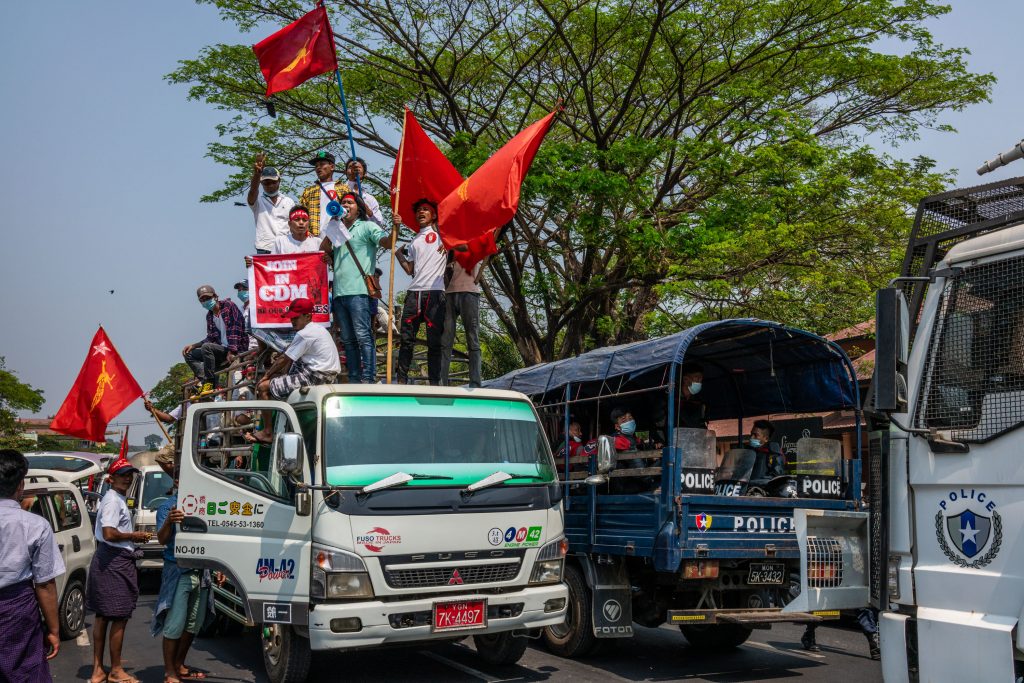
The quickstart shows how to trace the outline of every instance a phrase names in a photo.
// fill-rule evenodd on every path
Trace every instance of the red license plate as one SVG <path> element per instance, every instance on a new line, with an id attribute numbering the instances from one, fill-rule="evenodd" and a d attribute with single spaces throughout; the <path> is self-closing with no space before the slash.
<path id="1" fill-rule="evenodd" d="M 486 627 L 486 599 L 436 603 L 433 607 L 433 631 L 449 631 L 466 629 L 481 628 Z"/>

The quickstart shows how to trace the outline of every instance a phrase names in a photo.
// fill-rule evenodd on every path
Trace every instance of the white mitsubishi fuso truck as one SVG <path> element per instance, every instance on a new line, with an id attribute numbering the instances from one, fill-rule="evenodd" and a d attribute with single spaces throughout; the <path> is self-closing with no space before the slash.
<path id="1" fill-rule="evenodd" d="M 976 681 L 988 683 L 1020 681 L 1024 667 L 1024 377 L 1024 177 L 926 197 L 919 206 L 901 278 L 878 293 L 876 358 L 872 409 L 879 421 L 869 440 L 872 466 L 868 476 L 874 544 L 872 597 L 882 610 L 879 628 L 885 681 Z"/>
<path id="2" fill-rule="evenodd" d="M 473 636 L 478 654 L 491 662 L 512 663 L 522 657 L 529 636 L 565 620 L 567 590 L 560 580 L 566 553 L 561 496 L 550 448 L 529 399 L 512 391 L 383 385 L 331 385 L 296 391 L 286 400 L 207 403 L 190 406 L 183 433 L 178 502 L 186 516 L 174 542 L 179 565 L 221 571 L 228 579 L 214 590 L 218 610 L 246 624 L 260 626 L 267 675 L 275 683 L 305 681 L 312 651 L 342 650 Z M 273 427 L 272 443 L 254 445 L 241 437 L 258 420 Z"/>

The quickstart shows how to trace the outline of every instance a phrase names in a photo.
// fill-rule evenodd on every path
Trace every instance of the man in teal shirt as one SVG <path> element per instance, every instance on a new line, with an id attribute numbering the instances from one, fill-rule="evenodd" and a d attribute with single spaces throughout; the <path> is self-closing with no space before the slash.
<path id="1" fill-rule="evenodd" d="M 341 197 L 342 216 L 331 219 L 323 230 L 324 238 L 320 249 L 332 255 L 334 275 L 332 309 L 346 355 L 349 383 L 374 383 L 374 345 L 370 311 L 370 296 L 364 276 L 375 273 L 377 248 L 389 249 L 397 236 L 398 222 L 389 233 L 371 222 L 362 199 L 349 192 Z"/>

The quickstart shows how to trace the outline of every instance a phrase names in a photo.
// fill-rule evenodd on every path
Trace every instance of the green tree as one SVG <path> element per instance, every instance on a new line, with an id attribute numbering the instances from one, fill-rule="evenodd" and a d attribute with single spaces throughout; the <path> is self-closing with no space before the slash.
<path id="1" fill-rule="evenodd" d="M 17 420 L 17 411 L 24 410 L 35 412 L 39 411 L 44 404 L 43 391 L 35 388 L 28 384 L 21 382 L 13 371 L 7 369 L 5 358 L 0 355 L 0 437 L 14 437 L 21 432 Z"/>
<path id="2" fill-rule="evenodd" d="M 357 3 L 328 2 L 344 70 L 357 146 L 394 157 L 403 105 L 408 104 L 465 175 L 512 135 L 561 101 L 565 104 L 524 185 L 523 200 L 489 268 L 483 296 L 525 364 L 572 355 L 595 345 L 624 342 L 703 320 L 744 314 L 779 319 L 824 332 L 861 320 L 867 313 L 871 291 L 893 273 L 913 202 L 945 181 L 928 160 L 899 161 L 864 146 L 868 134 L 896 142 L 915 138 L 922 127 L 940 127 L 939 115 L 987 99 L 993 77 L 969 73 L 963 49 L 938 45 L 925 25 L 949 10 L 928 0 L 785 0 L 770 3 L 745 0 L 583 0 L 453 0 L 440 11 L 421 0 L 369 0 Z M 242 191 L 256 150 L 267 150 L 277 166 L 295 175 L 308 173 L 308 153 L 324 146 L 341 152 L 344 125 L 332 79 L 326 76 L 274 97 L 279 118 L 264 117 L 262 77 L 249 46 L 214 44 L 167 76 L 171 82 L 190 85 L 189 97 L 233 113 L 208 148 L 210 157 L 236 169 L 225 185 L 204 198 L 221 201 Z M 198 0 L 218 7 L 225 19 L 260 36 L 308 10 L 308 3 L 288 0 L 259 4 L 241 0 Z M 370 181 L 386 192 L 386 173 Z"/>
<path id="3" fill-rule="evenodd" d="M 162 442 L 164 438 L 159 435 L 155 434 L 149 434 L 144 438 L 144 442 L 148 450 L 157 450 Z"/>
<path id="4" fill-rule="evenodd" d="M 159 381 L 148 394 L 154 406 L 166 412 L 173 410 L 182 400 L 182 385 L 193 377 L 193 373 L 187 364 L 182 361 L 171 366 L 164 378 Z"/>

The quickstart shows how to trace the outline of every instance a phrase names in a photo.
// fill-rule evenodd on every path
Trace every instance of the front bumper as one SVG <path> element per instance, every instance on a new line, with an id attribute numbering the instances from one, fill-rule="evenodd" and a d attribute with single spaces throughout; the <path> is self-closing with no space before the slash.
<path id="1" fill-rule="evenodd" d="M 153 569 L 163 569 L 163 556 L 164 546 L 160 544 L 154 544 L 150 543 L 140 547 L 142 554 L 142 558 L 136 561 L 136 565 L 138 569 L 148 570 Z"/>
<path id="2" fill-rule="evenodd" d="M 535 629 L 562 623 L 565 618 L 565 605 L 568 595 L 564 583 L 526 588 L 520 591 L 495 595 L 471 593 L 457 595 L 443 594 L 428 598 L 404 601 L 386 602 L 375 600 L 362 602 L 317 604 L 309 614 L 309 637 L 312 650 L 343 650 L 422 641 L 441 640 L 515 630 Z M 430 614 L 436 601 L 486 598 L 489 613 L 510 613 L 515 616 L 489 616 L 487 626 L 477 629 L 432 633 L 430 625 L 396 626 L 404 616 Z M 358 617 L 363 625 L 360 631 L 348 633 L 334 633 L 329 626 L 332 619 Z M 562 609 L 550 612 L 544 612 L 545 602 L 562 598 Z"/>

